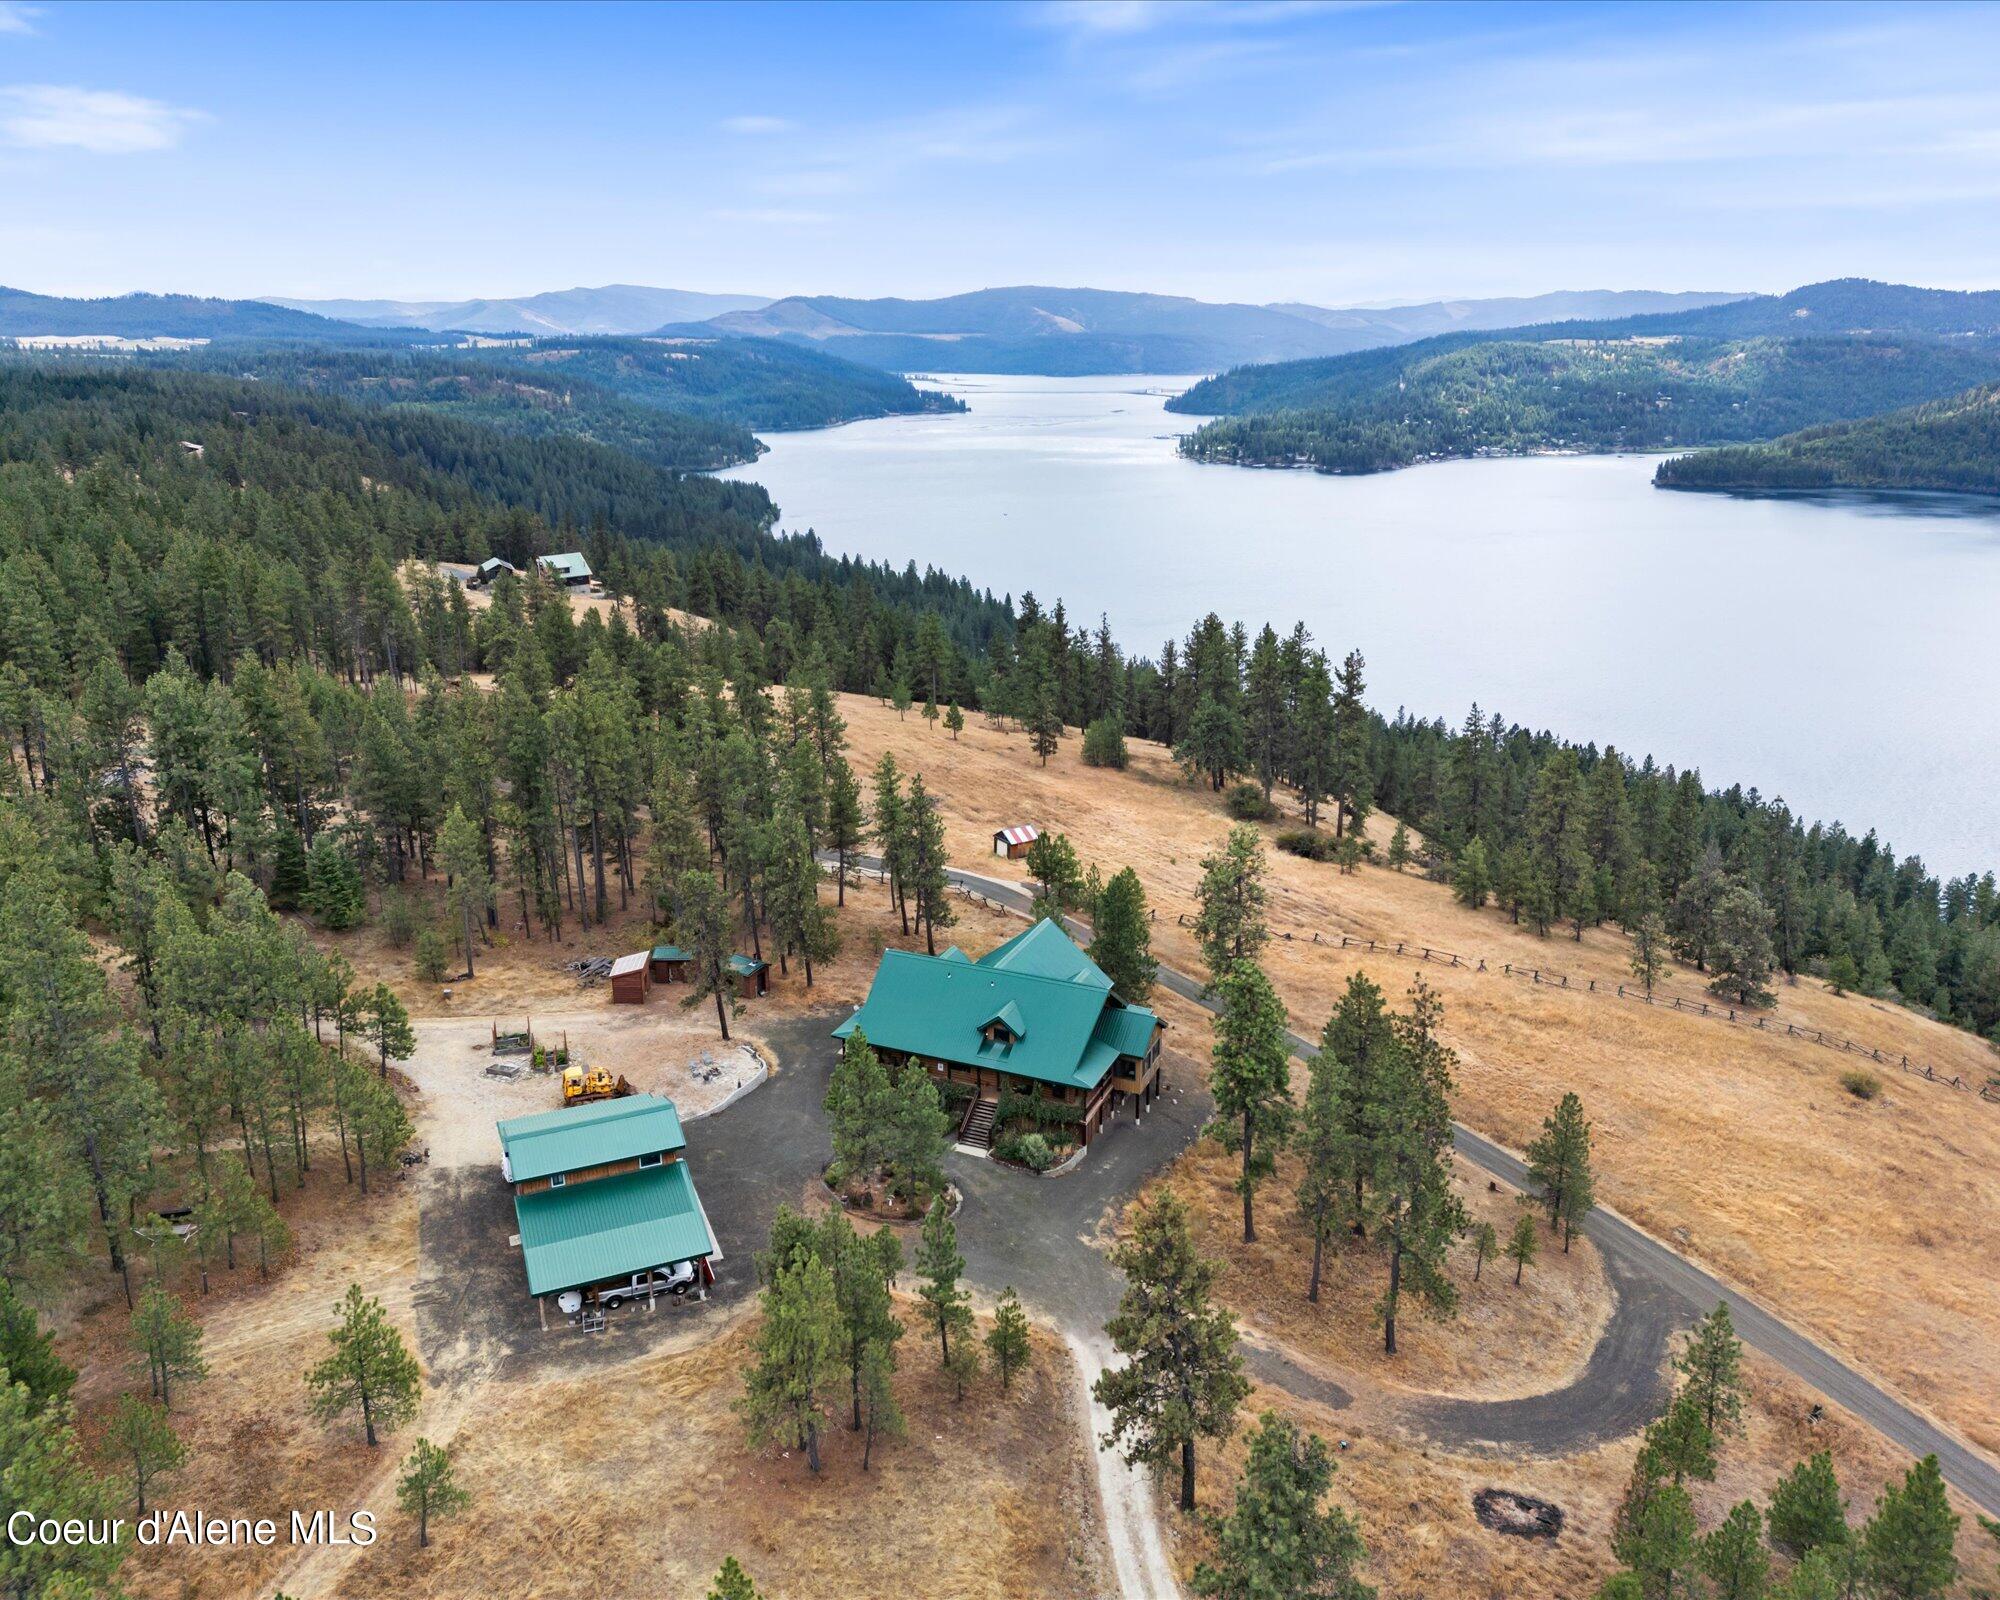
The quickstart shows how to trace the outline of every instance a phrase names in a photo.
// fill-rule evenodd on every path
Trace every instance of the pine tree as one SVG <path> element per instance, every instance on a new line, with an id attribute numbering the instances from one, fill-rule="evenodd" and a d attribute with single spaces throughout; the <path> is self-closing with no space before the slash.
<path id="1" fill-rule="evenodd" d="M 1158 969 L 1150 946 L 1150 923 L 1144 890 L 1136 872 L 1128 866 L 1112 876 L 1098 896 L 1092 913 L 1093 936 L 1087 954 L 1110 979 L 1117 995 L 1129 1003 L 1142 1006 L 1150 996 Z"/>
<path id="2" fill-rule="evenodd" d="M 1475 835 L 1460 853 L 1454 866 L 1453 881 L 1454 896 L 1460 904 L 1474 910 L 1482 909 L 1491 895 L 1492 889 L 1486 849 L 1482 840 Z"/>
<path id="3" fill-rule="evenodd" d="M 737 1402 L 754 1448 L 776 1440 L 805 1452 L 810 1469 L 815 1475 L 820 1471 L 819 1434 L 828 1410 L 828 1399 L 840 1375 L 843 1333 L 836 1290 L 828 1266 L 808 1248 L 794 1248 L 789 1261 L 777 1261 L 759 1299 L 763 1317 L 755 1338 L 755 1361 L 745 1376 L 746 1392 Z"/>
<path id="4" fill-rule="evenodd" d="M 36 1312 L 5 1278 L 0 1278 L 0 1366 L 10 1383 L 26 1387 L 31 1407 L 38 1411 L 67 1399 L 78 1374 L 55 1354 L 52 1333 L 41 1330 Z"/>
<path id="5" fill-rule="evenodd" d="M 837 904 L 844 906 L 851 861 L 866 839 L 867 821 L 859 782 L 844 755 L 836 752 L 828 763 L 826 777 L 826 828 L 824 847 L 835 854 L 838 877 Z"/>
<path id="6" fill-rule="evenodd" d="M 406 1060 L 415 1052 L 417 1040 L 407 1011 L 393 991 L 386 984 L 378 983 L 366 998 L 365 1036 L 377 1049 L 379 1074 L 386 1079 L 391 1060 Z"/>
<path id="7" fill-rule="evenodd" d="M 1698 1323 L 1675 1364 L 1683 1380 L 1682 1393 L 1696 1406 L 1709 1433 L 1717 1439 L 1740 1430 L 1743 1391 L 1741 1371 L 1742 1344 L 1734 1332 L 1727 1303 L 1720 1303 Z"/>
<path id="8" fill-rule="evenodd" d="M 470 1501 L 470 1493 L 458 1484 L 449 1451 L 420 1437 L 403 1464 L 404 1472 L 397 1484 L 397 1504 L 407 1514 L 417 1518 L 419 1548 L 429 1547 L 428 1529 L 432 1519 L 448 1516 L 464 1508 Z"/>
<path id="9" fill-rule="evenodd" d="M 1399 819 L 1392 833 L 1386 854 L 1386 863 L 1390 869 L 1400 872 L 1405 869 L 1413 857 L 1407 828 Z"/>
<path id="10" fill-rule="evenodd" d="M 109 1521 L 118 1512 L 114 1490 L 87 1467 L 67 1401 L 37 1407 L 24 1383 L 0 1383 L 0 1509 L 11 1516 L 17 1508 L 31 1510 L 37 1518 Z M 0 1594 L 28 1597 L 78 1597 L 117 1593 L 115 1575 L 131 1541 L 123 1539 L 105 1544 L 31 1540 L 19 1542 L 0 1539 Z"/>
<path id="11" fill-rule="evenodd" d="M 1631 930 L 1632 946 L 1629 971 L 1642 986 L 1649 1001 L 1665 969 L 1667 940 L 1665 923 L 1657 911 L 1648 911 Z"/>
<path id="12" fill-rule="evenodd" d="M 834 1157 L 834 1173 L 872 1183 L 887 1163 L 894 1090 L 887 1070 L 859 1028 L 843 1044 L 841 1057 L 833 1069 L 824 1103 Z"/>
<path id="13" fill-rule="evenodd" d="M 1266 891 L 1263 882 L 1265 862 L 1257 832 L 1244 824 L 1231 828 L 1223 849 L 1202 859 L 1203 874 L 1198 890 L 1199 908 L 1193 930 L 1213 982 L 1219 982 L 1238 961 L 1255 958 L 1269 937 L 1265 917 Z"/>
<path id="14" fill-rule="evenodd" d="M 1823 1547 L 1849 1544 L 1851 1533 L 1846 1519 L 1847 1503 L 1842 1496 L 1829 1452 L 1819 1452 L 1796 1466 L 1773 1488 L 1768 1515 L 1770 1538 L 1773 1544 L 1800 1559 Z"/>
<path id="15" fill-rule="evenodd" d="M 133 1488 L 136 1512 L 142 1518 L 147 1512 L 146 1489 L 158 1479 L 179 1469 L 185 1462 L 187 1450 L 174 1430 L 164 1406 L 132 1394 L 124 1394 L 115 1403 L 105 1430 L 105 1450 L 125 1467 Z"/>
<path id="16" fill-rule="evenodd" d="M 1765 1007 L 1775 1000 L 1768 987 L 1773 967 L 1770 913 L 1752 889 L 1736 883 L 1724 891 L 1714 907 L 1711 957 L 1714 971 L 1710 991 L 1740 1007 Z"/>
<path id="17" fill-rule="evenodd" d="M 1927 1455 L 1910 1469 L 1901 1485 L 1887 1485 L 1859 1536 L 1861 1564 L 1873 1600 L 1939 1600 L 1951 1590 L 1960 1572 L 1954 1545 L 1960 1518 L 1951 1511 L 1936 1455 Z"/>
<path id="18" fill-rule="evenodd" d="M 1384 1329 L 1385 1353 L 1395 1355 L 1397 1319 L 1405 1298 L 1413 1296 L 1420 1312 L 1443 1319 L 1456 1313 L 1459 1292 L 1444 1270 L 1449 1245 L 1467 1226 L 1466 1214 L 1454 1191 L 1451 1164 L 1452 1121 L 1449 1101 L 1455 1057 L 1436 1035 L 1443 1009 L 1434 992 L 1419 977 L 1412 987 L 1409 1011 L 1393 1019 L 1393 1047 L 1385 1051 L 1369 1088 L 1368 1180 L 1375 1223 L 1374 1242 L 1387 1261 L 1388 1282 L 1376 1310 Z"/>
<path id="19" fill-rule="evenodd" d="M 927 789 L 920 774 L 911 779 L 906 808 L 909 851 L 907 894 L 923 930 L 928 954 L 936 955 L 935 935 L 938 928 L 951 926 L 957 919 L 950 903 L 945 827 L 940 806 Z"/>
<path id="20" fill-rule="evenodd" d="M 1000 1374 L 1004 1390 L 1010 1386 L 1012 1375 L 1027 1365 L 1031 1352 L 1029 1322 L 1014 1288 L 1010 1285 L 1004 1291 L 996 1308 L 993 1326 L 984 1340 L 993 1366 Z"/>
<path id="21" fill-rule="evenodd" d="M 1286 1011 L 1262 970 L 1252 960 L 1239 960 L 1222 978 L 1214 1037 L 1211 1085 L 1218 1120 L 1212 1132 L 1240 1155 L 1240 1172 L 1234 1186 L 1243 1203 L 1243 1236 L 1246 1243 L 1255 1242 L 1254 1199 L 1256 1190 L 1275 1170 L 1276 1151 L 1286 1140 L 1293 1119 L 1289 1091 L 1289 1052 Z"/>
<path id="22" fill-rule="evenodd" d="M 492 897 L 485 842 L 476 824 L 469 819 L 461 807 L 454 805 L 445 820 L 438 839 L 439 861 L 448 875 L 448 903 L 459 922 L 468 978 L 475 974 L 475 946 Z"/>
<path id="23" fill-rule="evenodd" d="M 1498 1253 L 1499 1243 L 1496 1229 L 1490 1221 L 1480 1221 L 1472 1231 L 1475 1259 L 1474 1281 L 1478 1282 L 1482 1274 L 1484 1261 L 1492 1258 Z"/>
<path id="24" fill-rule="evenodd" d="M 1516 1264 L 1514 1283 L 1520 1285 L 1525 1267 L 1533 1262 L 1538 1254 L 1539 1242 L 1533 1216 L 1524 1209 L 1518 1216 L 1505 1247 L 1505 1255 Z"/>
<path id="25" fill-rule="evenodd" d="M 700 868 L 681 875 L 674 893 L 676 939 L 689 953 L 690 992 L 679 1003 L 687 1009 L 713 999 L 722 1039 L 729 1040 L 729 1017 L 740 1010 L 728 964 L 732 949 L 728 910 L 721 885 L 713 872 Z"/>
<path id="26" fill-rule="evenodd" d="M 762 1600 L 761 1594 L 733 1555 L 726 1557 L 713 1582 L 706 1600 Z"/>
<path id="27" fill-rule="evenodd" d="M 1354 1522 L 1338 1507 L 1323 1504 L 1336 1470 L 1333 1455 L 1318 1435 L 1302 1434 L 1293 1422 L 1267 1410 L 1250 1437 L 1249 1453 L 1230 1514 L 1216 1523 L 1216 1553 L 1197 1567 L 1192 1584 L 1195 1594 L 1226 1600 L 1372 1600 L 1375 1591 L 1359 1580 L 1356 1571 L 1366 1552 Z"/>
<path id="28" fill-rule="evenodd" d="M 1094 1397 L 1111 1413 L 1112 1425 L 1102 1445 L 1119 1448 L 1130 1463 L 1163 1468 L 1179 1457 L 1181 1510 L 1192 1511 L 1195 1505 L 1195 1449 L 1197 1438 L 1223 1439 L 1233 1430 L 1235 1414 L 1249 1389 L 1232 1319 L 1210 1299 L 1218 1264 L 1198 1256 L 1189 1233 L 1184 1205 L 1169 1190 L 1140 1205 L 1129 1236 L 1111 1251 L 1112 1264 L 1127 1278 L 1127 1287 L 1106 1331 L 1116 1349 L 1128 1358 L 1126 1365 L 1103 1372 L 1093 1386 Z"/>
<path id="29" fill-rule="evenodd" d="M 1713 1600 L 1761 1600 L 1768 1590 L 1770 1562 L 1762 1540 L 1762 1519 L 1755 1505 L 1746 1500 L 1737 1504 L 1718 1528 L 1700 1540 L 1697 1562 L 1709 1580 Z"/>
<path id="30" fill-rule="evenodd" d="M 155 1283 L 142 1291 L 132 1314 L 129 1337 L 137 1358 L 134 1365 L 144 1364 L 152 1398 L 170 1411 L 175 1382 L 197 1382 L 209 1374 L 202 1350 L 202 1326 L 185 1312 L 178 1299 Z"/>
<path id="31" fill-rule="evenodd" d="M 1699 1577 L 1701 1549 L 1693 1506 L 1686 1490 L 1677 1484 L 1663 1484 L 1650 1495 L 1639 1514 L 1621 1553 L 1639 1581 L 1639 1593 L 1647 1600 L 1667 1600 L 1692 1594 Z"/>
<path id="32" fill-rule="evenodd" d="M 360 872 L 347 852 L 341 848 L 330 832 L 321 832 L 315 839 L 308 856 L 306 906 L 325 929 L 337 932 L 352 928 L 363 920 L 366 910 L 365 891 Z"/>
<path id="33" fill-rule="evenodd" d="M 875 1443 L 879 1437 L 901 1438 L 908 1432 L 905 1418 L 895 1397 L 891 1380 L 894 1365 L 892 1349 L 880 1343 L 871 1343 L 865 1348 L 860 1369 L 858 1394 L 864 1443 L 862 1469 L 870 1470 Z"/>
<path id="34" fill-rule="evenodd" d="M 945 714 L 944 725 L 951 735 L 953 742 L 957 742 L 966 724 L 964 715 L 955 698 L 950 703 Z"/>
<path id="35" fill-rule="evenodd" d="M 1314 1239 L 1307 1299 L 1318 1303 L 1325 1247 L 1336 1228 L 1355 1172 L 1355 1152 L 1349 1140 L 1344 1099 L 1347 1080 L 1347 1066 L 1331 1049 L 1323 1047 L 1309 1061 L 1309 1081 L 1293 1144 L 1301 1165 L 1296 1193 L 1299 1212 Z"/>
<path id="36" fill-rule="evenodd" d="M 1551 1226 L 1564 1226 L 1566 1252 L 1569 1233 L 1589 1210 L 1594 1187 L 1591 1165 L 1591 1125 L 1585 1118 L 1579 1096 L 1566 1092 L 1525 1152 L 1530 1179 L 1540 1188 L 1542 1201 L 1548 1206 Z"/>
<path id="37" fill-rule="evenodd" d="M 914 1268 L 921 1282 L 916 1293 L 940 1339 L 941 1363 L 949 1367 L 953 1333 L 964 1336 L 971 1327 L 970 1296 L 960 1283 L 966 1262 L 957 1249 L 955 1228 L 943 1194 L 935 1197 L 924 1217 Z"/>
<path id="38" fill-rule="evenodd" d="M 367 1445 L 378 1447 L 377 1429 L 394 1430 L 415 1415 L 421 1394 L 421 1370 L 378 1299 L 364 1296 L 358 1285 L 351 1285 L 335 1309 L 340 1321 L 329 1334 L 331 1353 L 305 1375 L 312 1416 L 328 1423 L 352 1411 L 360 1411 Z"/>

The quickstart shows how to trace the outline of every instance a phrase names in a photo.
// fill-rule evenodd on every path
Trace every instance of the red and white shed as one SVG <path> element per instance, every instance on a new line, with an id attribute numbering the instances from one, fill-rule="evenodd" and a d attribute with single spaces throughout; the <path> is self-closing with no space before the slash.
<path id="1" fill-rule="evenodd" d="M 997 830 L 993 836 L 993 853 L 997 856 L 1011 859 L 1025 856 L 1029 848 L 1040 836 L 1041 829 L 1034 825 L 1023 825 Z"/>

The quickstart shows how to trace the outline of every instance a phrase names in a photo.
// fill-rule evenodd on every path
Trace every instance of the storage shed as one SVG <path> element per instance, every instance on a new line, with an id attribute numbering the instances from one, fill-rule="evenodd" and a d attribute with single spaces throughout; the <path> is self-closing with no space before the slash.
<path id="1" fill-rule="evenodd" d="M 732 954 L 727 963 L 728 971 L 735 983 L 738 999 L 746 999 L 768 993 L 768 962 L 740 954 Z"/>
<path id="2" fill-rule="evenodd" d="M 689 968 L 692 958 L 691 953 L 673 944 L 661 944 L 653 947 L 650 957 L 650 969 L 652 981 L 659 983 L 686 981 L 689 975 Z"/>
<path id="3" fill-rule="evenodd" d="M 1011 859 L 1025 857 L 1029 848 L 1040 836 L 1041 830 L 1036 825 L 1022 825 L 998 830 L 993 836 L 993 852 L 996 856 Z"/>
<path id="4" fill-rule="evenodd" d="M 641 950 L 617 958 L 610 970 L 611 999 L 613 1003 L 644 1003 L 647 998 L 649 986 L 649 951 Z"/>

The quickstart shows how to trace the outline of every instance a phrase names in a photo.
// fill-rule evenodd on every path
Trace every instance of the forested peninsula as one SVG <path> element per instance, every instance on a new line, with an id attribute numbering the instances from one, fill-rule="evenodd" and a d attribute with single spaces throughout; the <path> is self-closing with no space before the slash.
<path id="1" fill-rule="evenodd" d="M 1948 398 L 1857 421 L 1810 428 L 1763 443 L 1711 450 L 1669 459 L 1657 468 L 1654 483 L 1663 488 L 1766 491 L 1803 491 L 1851 489 L 2000 495 L 2000 384 L 1986 384 Z"/>
<path id="2" fill-rule="evenodd" d="M 1181 453 L 1198 461 L 1363 473 L 1459 457 L 1550 452 L 1606 452 L 1760 440 L 1829 421 L 1861 418 L 2000 379 L 2000 342 L 1977 339 L 1948 341 L 1913 335 L 1716 339 L 1645 336 L 1521 340 L 1457 336 L 1391 351 L 1235 371 L 1197 386 L 1170 403 L 1172 411 L 1228 413 L 1184 438 Z"/>

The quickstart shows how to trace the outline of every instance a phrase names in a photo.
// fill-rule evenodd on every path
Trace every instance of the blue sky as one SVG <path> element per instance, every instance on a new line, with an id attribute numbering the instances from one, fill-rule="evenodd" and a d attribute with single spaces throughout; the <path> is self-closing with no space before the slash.
<path id="1" fill-rule="evenodd" d="M 1042 282 L 1334 304 L 1593 287 L 1772 289 L 1848 273 L 1963 288 L 2000 282 L 2000 10 L 1983 6 L 1627 6 L 1122 3 L 1002 6 L 127 6 L 0 0 L 0 282 L 59 294 L 164 289 L 232 295 L 498 295 L 617 280 L 720 291 L 933 295 L 1001 283 Z"/>

